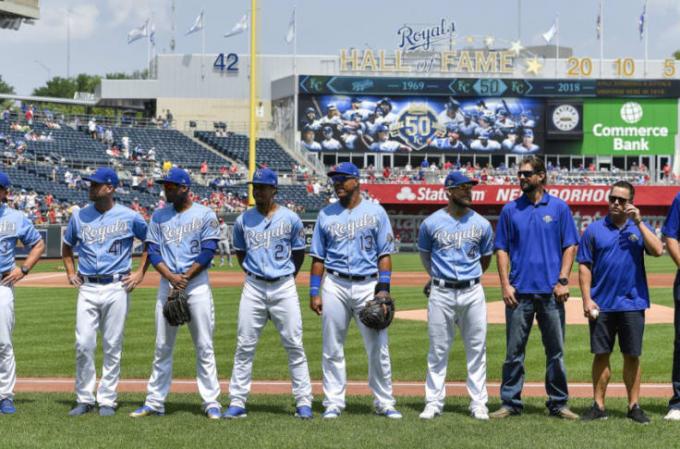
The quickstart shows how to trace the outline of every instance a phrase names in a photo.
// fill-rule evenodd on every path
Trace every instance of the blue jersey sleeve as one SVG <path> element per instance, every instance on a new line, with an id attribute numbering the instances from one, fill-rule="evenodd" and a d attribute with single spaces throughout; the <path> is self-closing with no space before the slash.
<path id="1" fill-rule="evenodd" d="M 585 229 L 585 231 L 582 236 L 577 253 L 576 259 L 579 264 L 592 264 L 593 260 L 594 246 L 592 227 L 592 225 Z"/>
<path id="2" fill-rule="evenodd" d="M 432 240 L 426 220 L 421 225 L 419 229 L 418 236 L 418 251 L 431 252 L 432 250 Z"/>
<path id="3" fill-rule="evenodd" d="M 486 222 L 484 228 L 482 238 L 480 244 L 480 252 L 482 256 L 487 256 L 493 254 L 493 230 L 490 223 Z"/>
<path id="4" fill-rule="evenodd" d="M 502 209 L 496 229 L 496 234 L 494 244 L 495 250 L 502 250 L 507 252 L 509 248 L 509 243 L 508 239 L 510 235 L 510 227 L 511 223 L 507 206 Z"/>
<path id="5" fill-rule="evenodd" d="M 579 239 L 578 232 L 570 209 L 565 203 L 560 215 L 560 221 L 562 240 L 562 248 L 564 249 L 574 245 L 578 245 Z"/>
<path id="6" fill-rule="evenodd" d="M 246 251 L 246 246 L 244 233 L 242 220 L 244 219 L 242 214 L 235 222 L 233 228 L 233 243 L 235 250 L 242 251 Z"/>
<path id="7" fill-rule="evenodd" d="M 161 236 L 161 231 L 159 223 L 152 217 L 148 229 L 146 238 L 146 242 L 153 243 L 157 245 L 160 245 L 162 241 Z"/>
<path id="8" fill-rule="evenodd" d="M 674 199 L 671 206 L 669 210 L 662 229 L 662 234 L 666 237 L 678 240 L 680 231 L 680 193 Z"/>
<path id="9" fill-rule="evenodd" d="M 385 255 L 392 254 L 394 251 L 394 237 L 389 217 L 384 209 L 380 208 L 380 223 L 378 231 L 377 240 L 378 257 Z"/>
<path id="10" fill-rule="evenodd" d="M 291 235 L 291 246 L 292 250 L 298 250 L 305 249 L 306 245 L 304 227 L 302 220 L 297 216 L 293 216 L 293 225 Z"/>
<path id="11" fill-rule="evenodd" d="M 76 246 L 78 239 L 77 219 L 78 221 L 77 212 L 70 217 L 67 227 L 66 231 L 65 231 L 63 240 L 65 244 L 72 247 Z"/>
<path id="12" fill-rule="evenodd" d="M 18 237 L 25 246 L 30 247 L 34 246 L 41 239 L 40 235 L 28 218 L 23 218 L 20 229 L 18 233 Z"/>
<path id="13" fill-rule="evenodd" d="M 132 230 L 134 237 L 143 242 L 146 240 L 148 228 L 147 224 L 140 214 L 136 213 L 134 215 L 132 226 Z"/>
<path id="14" fill-rule="evenodd" d="M 311 256 L 324 260 L 326 257 L 326 238 L 325 234 L 323 230 L 323 226 L 322 215 L 320 215 L 314 228 L 310 251 Z"/>
<path id="15" fill-rule="evenodd" d="M 202 242 L 209 240 L 219 240 L 219 223 L 217 219 L 216 214 L 212 211 L 207 212 L 203 219 L 203 224 L 200 236 Z"/>

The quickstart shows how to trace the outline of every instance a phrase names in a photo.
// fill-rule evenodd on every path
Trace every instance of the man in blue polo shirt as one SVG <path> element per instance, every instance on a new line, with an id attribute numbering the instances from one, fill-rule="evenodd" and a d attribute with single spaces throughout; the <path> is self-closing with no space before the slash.
<path id="1" fill-rule="evenodd" d="M 669 403 L 669 411 L 665 417 L 666 420 L 676 421 L 680 421 L 680 243 L 680 193 L 678 193 L 674 199 L 662 229 L 662 234 L 669 254 L 678 268 L 674 283 L 673 292 L 675 312 L 674 323 L 675 332 L 672 377 L 673 395 Z"/>
<path id="2" fill-rule="evenodd" d="M 490 415 L 491 418 L 504 418 L 522 413 L 521 395 L 524 379 L 524 366 L 525 350 L 534 316 L 538 321 L 547 358 L 545 387 L 548 395 L 547 407 L 551 415 L 566 419 L 579 419 L 577 415 L 567 408 L 568 393 L 564 355 L 565 312 L 564 303 L 569 298 L 568 279 L 576 252 L 578 236 L 571 212 L 565 202 L 545 192 L 546 172 L 543 160 L 535 156 L 527 156 L 522 160 L 518 174 L 523 195 L 503 207 L 496 230 L 495 246 L 503 299 L 506 305 L 506 358 L 503 365 L 501 391 L 502 407 Z"/>
<path id="3" fill-rule="evenodd" d="M 617 333 L 624 361 L 623 368 L 623 378 L 628 394 L 628 417 L 637 423 L 649 423 L 649 419 L 638 405 L 640 384 L 640 361 L 646 309 L 650 306 L 644 263 L 644 251 L 657 257 L 663 253 L 663 245 L 655 235 L 654 230 L 642 221 L 639 210 L 633 205 L 634 187 L 626 181 L 618 181 L 612 187 L 609 197 L 609 215 L 591 224 L 583 234 L 577 256 L 583 302 L 584 315 L 590 319 L 590 337 L 591 351 L 594 355 L 592 370 L 594 401 L 592 408 L 583 416 L 583 420 L 607 419 L 604 403 L 607 385 L 611 376 L 609 360 Z"/>

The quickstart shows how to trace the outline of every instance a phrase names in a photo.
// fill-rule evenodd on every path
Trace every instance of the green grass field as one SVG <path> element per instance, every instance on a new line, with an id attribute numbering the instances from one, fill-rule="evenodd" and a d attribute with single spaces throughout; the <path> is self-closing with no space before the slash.
<path id="1" fill-rule="evenodd" d="M 125 416 L 143 401 L 143 395 L 121 395 L 119 412 L 114 418 L 100 418 L 96 413 L 74 419 L 66 416 L 72 401 L 67 394 L 22 394 L 17 401 L 18 413 L 12 416 L 1 416 L 4 447 L 31 447 L 70 448 L 91 447 L 122 448 L 222 447 L 285 448 L 313 447 L 318 448 L 414 448 L 418 447 L 493 448 L 541 448 L 545 447 L 578 448 L 586 447 L 605 448 L 635 447 L 660 448 L 675 448 L 680 435 L 680 425 L 664 421 L 660 416 L 665 410 L 665 400 L 647 400 L 643 405 L 652 418 L 652 424 L 644 426 L 627 421 L 624 414 L 625 401 L 612 399 L 608 404 L 610 416 L 608 421 L 590 423 L 562 421 L 546 416 L 540 399 L 529 399 L 524 415 L 500 421 L 478 422 L 467 416 L 467 402 L 465 398 L 449 398 L 444 415 L 433 421 L 421 421 L 416 417 L 422 408 L 422 398 L 400 398 L 399 404 L 405 419 L 395 421 L 372 415 L 371 398 L 349 397 L 347 410 L 340 418 L 331 422 L 319 419 L 320 405 L 315 403 L 317 418 L 304 422 L 292 418 L 293 407 L 289 398 L 284 396 L 254 396 L 249 403 L 249 418 L 236 421 L 208 421 L 200 412 L 200 399 L 194 395 L 177 395 L 170 397 L 165 417 L 151 417 L 134 420 Z M 584 412 L 590 403 L 585 400 L 574 400 L 572 406 L 576 412 Z M 490 406 L 494 408 L 499 404 L 492 400 Z"/>

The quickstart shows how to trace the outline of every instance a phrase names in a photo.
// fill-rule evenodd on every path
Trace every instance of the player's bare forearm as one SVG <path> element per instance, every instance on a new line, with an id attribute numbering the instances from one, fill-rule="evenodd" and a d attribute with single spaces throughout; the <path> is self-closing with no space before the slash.
<path id="1" fill-rule="evenodd" d="M 578 246 L 577 245 L 573 245 L 564 249 L 562 256 L 562 261 L 560 273 L 560 278 L 564 277 L 569 278 L 570 273 L 575 259 Z"/>
<path id="2" fill-rule="evenodd" d="M 62 258 L 66 272 L 66 273 L 69 278 L 75 275 L 75 265 L 72 247 L 66 244 L 62 244 Z"/>
<path id="3" fill-rule="evenodd" d="M 323 276 L 325 267 L 324 268 L 324 263 L 323 261 L 319 259 L 313 258 L 311 267 L 310 274 L 311 275 Z"/>
<path id="4" fill-rule="evenodd" d="M 509 276 L 509 255 L 506 251 L 502 250 L 497 250 L 497 269 L 500 279 L 501 285 L 506 287 L 510 285 Z"/>
<path id="5" fill-rule="evenodd" d="M 159 262 L 155 267 L 156 270 L 166 279 L 170 281 L 172 281 L 175 275 L 175 274 L 171 272 L 167 265 L 166 266 L 165 262 Z"/>
<path id="6" fill-rule="evenodd" d="M 426 271 L 430 277 L 432 276 L 431 267 L 431 253 L 429 252 L 424 251 L 420 251 L 420 256 L 421 262 Z"/>
<path id="7" fill-rule="evenodd" d="M 378 271 L 381 272 L 392 271 L 392 266 L 391 257 L 388 253 L 388 255 L 384 255 L 379 258 L 378 261 Z"/>
<path id="8" fill-rule="evenodd" d="M 45 249 L 45 242 L 41 239 L 32 247 L 23 264 L 27 268 L 30 270 L 37 263 Z"/>
<path id="9" fill-rule="evenodd" d="M 655 257 L 660 257 L 663 253 L 663 244 L 661 240 L 643 223 L 645 222 L 641 222 L 638 224 L 638 228 L 643 236 L 643 240 L 646 251 L 651 255 Z"/>
<path id="10" fill-rule="evenodd" d="M 584 303 L 592 300 L 591 295 L 592 272 L 590 266 L 587 264 L 579 264 L 579 283 Z"/>
<path id="11" fill-rule="evenodd" d="M 194 262 L 188 270 L 184 273 L 184 277 L 188 280 L 192 279 L 205 269 L 202 265 L 197 262 Z"/>
<path id="12" fill-rule="evenodd" d="M 140 258 L 140 265 L 139 269 L 143 275 L 146 273 L 150 264 L 150 260 L 148 257 L 148 249 L 145 244 L 145 247 Z"/>
<path id="13" fill-rule="evenodd" d="M 671 258 L 676 265 L 677 268 L 680 269 L 680 245 L 677 239 L 672 238 L 668 237 L 664 237 L 666 245 L 666 247 Z"/>
<path id="14" fill-rule="evenodd" d="M 237 260 L 242 269 L 243 269 L 243 263 L 246 255 L 244 251 L 236 251 L 236 254 Z"/>
<path id="15" fill-rule="evenodd" d="M 488 255 L 486 256 L 482 256 L 480 261 L 482 270 L 483 273 L 487 271 L 490 265 L 492 257 L 492 255 Z"/>
<path id="16" fill-rule="evenodd" d="M 296 277 L 304 261 L 305 253 L 304 249 L 300 249 L 302 250 L 298 250 L 292 251 L 292 260 L 294 264 L 295 269 L 294 274 Z"/>

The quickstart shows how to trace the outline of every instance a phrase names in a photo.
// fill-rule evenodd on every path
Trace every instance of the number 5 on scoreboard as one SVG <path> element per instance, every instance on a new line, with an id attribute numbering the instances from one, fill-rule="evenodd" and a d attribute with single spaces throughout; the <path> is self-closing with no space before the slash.
<path id="1" fill-rule="evenodd" d="M 676 73 L 676 69 L 675 60 L 670 58 L 664 60 L 663 76 L 667 78 L 674 77 Z"/>

